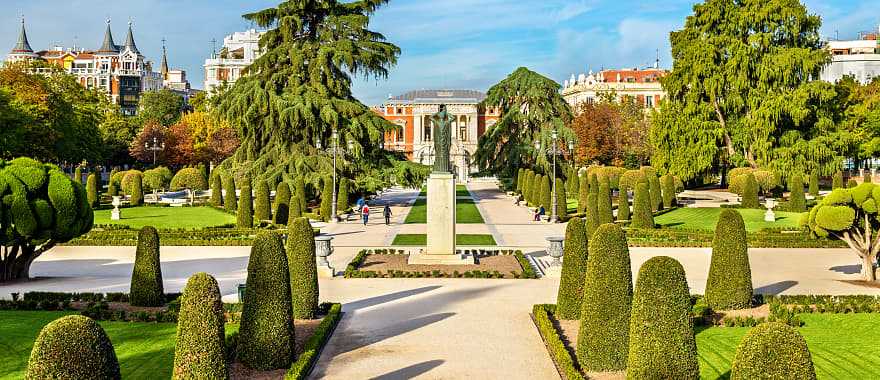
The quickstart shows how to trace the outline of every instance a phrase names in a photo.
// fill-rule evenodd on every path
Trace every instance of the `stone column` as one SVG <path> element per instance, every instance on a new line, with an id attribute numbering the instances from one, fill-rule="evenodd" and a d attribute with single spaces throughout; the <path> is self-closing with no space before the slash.
<path id="1" fill-rule="evenodd" d="M 428 180 L 427 203 L 427 246 L 425 252 L 409 255 L 408 264 L 423 265 L 462 265 L 474 263 L 474 257 L 457 254 L 455 241 L 456 233 L 456 187 L 454 175 L 450 173 L 432 173 Z"/>

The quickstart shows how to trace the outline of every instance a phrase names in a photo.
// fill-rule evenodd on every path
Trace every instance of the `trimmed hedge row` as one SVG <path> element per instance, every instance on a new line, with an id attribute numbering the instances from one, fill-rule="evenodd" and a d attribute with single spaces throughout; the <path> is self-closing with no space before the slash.
<path id="1" fill-rule="evenodd" d="M 405 254 L 405 251 L 391 248 L 389 249 L 382 249 L 370 250 L 364 249 L 359 252 L 346 267 L 344 274 L 344 278 L 490 278 L 495 278 L 499 279 L 508 278 L 503 274 L 497 271 L 486 271 L 476 270 L 461 272 L 455 271 L 451 275 L 438 270 L 419 272 L 411 271 L 389 270 L 385 272 L 362 270 L 359 269 L 368 256 L 372 254 Z M 511 277 L 517 279 L 538 279 L 537 274 L 522 251 L 504 250 L 499 250 L 500 255 L 513 255 L 522 269 L 522 273 L 511 272 Z"/>
<path id="2" fill-rule="evenodd" d="M 546 304 L 533 305 L 532 318 L 559 371 L 565 380 L 582 380 L 586 378 L 581 374 L 578 364 L 574 359 L 560 338 L 555 326 L 550 316 L 556 309 L 556 305 Z"/>
<path id="3" fill-rule="evenodd" d="M 314 331 L 312 335 L 303 347 L 303 351 L 297 359 L 291 366 L 285 374 L 284 380 L 302 380 L 308 377 L 315 365 L 321 351 L 337 326 L 342 314 L 341 309 L 342 305 L 338 303 L 329 304 L 325 303 L 319 308 L 327 310 L 326 315 L 322 321 Z"/>

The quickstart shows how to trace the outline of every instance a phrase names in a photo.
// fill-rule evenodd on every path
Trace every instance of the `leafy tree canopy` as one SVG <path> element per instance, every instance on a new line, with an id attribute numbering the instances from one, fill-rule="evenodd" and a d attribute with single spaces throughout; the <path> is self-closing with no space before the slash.
<path id="1" fill-rule="evenodd" d="M 149 91 L 142 93 L 139 102 L 139 110 L 138 117 L 142 122 L 141 124 L 153 121 L 159 123 L 164 126 L 169 126 L 175 124 L 180 118 L 183 110 L 184 102 L 183 97 L 168 89 L 163 89 L 156 91 Z"/>

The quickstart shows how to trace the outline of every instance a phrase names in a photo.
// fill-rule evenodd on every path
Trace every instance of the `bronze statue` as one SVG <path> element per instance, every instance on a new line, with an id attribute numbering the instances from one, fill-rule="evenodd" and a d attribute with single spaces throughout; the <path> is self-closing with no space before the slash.
<path id="1" fill-rule="evenodd" d="M 451 129 L 452 117 L 448 114 L 445 104 L 441 104 L 439 112 L 432 116 L 432 121 L 434 126 L 433 130 L 434 150 L 434 159 L 433 172 L 438 173 L 451 173 L 450 150 L 452 141 L 451 134 Z"/>

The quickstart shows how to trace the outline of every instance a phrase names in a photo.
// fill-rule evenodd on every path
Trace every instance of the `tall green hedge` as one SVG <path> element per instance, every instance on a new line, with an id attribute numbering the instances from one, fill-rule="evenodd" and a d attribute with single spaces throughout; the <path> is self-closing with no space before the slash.
<path id="1" fill-rule="evenodd" d="M 98 207 L 100 204 L 100 196 L 98 182 L 97 174 L 93 173 L 88 176 L 86 190 L 87 188 L 87 196 L 89 204 L 94 208 Z"/>
<path id="2" fill-rule="evenodd" d="M 799 174 L 794 174 L 789 179 L 789 187 L 790 193 L 789 210 L 793 212 L 806 212 L 806 201 L 804 193 L 803 176 Z"/>
<path id="3" fill-rule="evenodd" d="M 807 343 L 795 328 L 778 322 L 762 323 L 749 331 L 739 344 L 733 362 L 730 374 L 730 380 L 771 379 L 812 380 L 817 378 L 809 349 Z"/>
<path id="4" fill-rule="evenodd" d="M 559 220 L 564 220 L 567 216 L 567 200 L 566 193 L 563 182 L 560 178 L 556 178 L 556 192 L 557 208 L 556 213 Z"/>
<path id="5" fill-rule="evenodd" d="M 673 207 L 675 198 L 675 188 L 674 177 L 670 174 L 666 174 L 661 177 L 661 185 L 663 208 L 669 208 Z"/>
<path id="6" fill-rule="evenodd" d="M 222 180 L 220 174 L 213 174 L 211 181 L 211 191 L 210 204 L 215 207 L 220 207 L 223 205 L 222 186 Z"/>
<path id="7" fill-rule="evenodd" d="M 517 173 L 515 188 L 516 191 L 521 191 L 522 189 L 522 184 L 524 169 L 522 168 L 518 168 Z"/>
<path id="8" fill-rule="evenodd" d="M 630 220 L 631 214 L 629 198 L 628 192 L 629 188 L 622 187 L 619 191 L 618 202 L 618 208 L 617 221 L 626 221 Z"/>
<path id="9" fill-rule="evenodd" d="M 81 167 L 79 166 L 77 166 L 74 171 L 73 178 L 74 182 L 82 184 L 82 174 Z"/>
<path id="10" fill-rule="evenodd" d="M 589 189 L 587 184 L 588 180 L 584 175 L 579 178 L 578 197 L 578 204 L 577 213 L 585 213 L 588 200 L 589 193 Z"/>
<path id="11" fill-rule="evenodd" d="M 652 175 L 648 177 L 649 190 L 650 198 L 650 204 L 652 211 L 656 211 L 662 209 L 662 199 L 661 188 L 659 179 L 656 175 Z"/>
<path id="12" fill-rule="evenodd" d="M 298 198 L 294 196 L 290 200 L 290 206 L 288 218 L 288 225 L 290 220 L 302 217 L 303 211 L 305 210 L 301 209 L 301 203 Z"/>
<path id="13" fill-rule="evenodd" d="M 649 188 L 647 183 L 638 183 L 635 188 L 635 192 L 633 202 L 633 208 L 630 226 L 634 228 L 649 229 L 655 228 L 654 227 L 653 215 L 651 211 Z"/>
<path id="14" fill-rule="evenodd" d="M 588 238 L 586 234 L 584 221 L 580 218 L 575 217 L 570 219 L 566 228 L 564 247 L 564 258 L 558 292 L 556 314 L 557 318 L 570 320 L 579 319 L 583 297 L 583 287 L 587 264 L 588 250 Z"/>
<path id="15" fill-rule="evenodd" d="M 306 197 L 306 187 L 303 176 L 300 175 L 295 178 L 294 181 L 293 195 L 291 195 L 300 201 L 299 208 L 302 213 L 307 212 L 308 200 Z"/>
<path id="16" fill-rule="evenodd" d="M 809 181 L 809 192 L 812 196 L 817 197 L 819 196 L 819 174 L 817 170 L 812 170 Z"/>
<path id="17" fill-rule="evenodd" d="M 541 180 L 541 196 L 539 201 L 540 205 L 544 206 L 548 213 L 551 213 L 552 191 L 550 177 L 548 176 L 543 176 Z"/>
<path id="18" fill-rule="evenodd" d="M 254 223 L 252 195 L 250 184 L 246 182 L 242 186 L 240 192 L 240 196 L 237 213 L 237 221 L 236 226 L 239 228 L 252 228 Z"/>
<path id="19" fill-rule="evenodd" d="M 664 256 L 658 256 L 650 259 L 640 268 L 633 298 L 629 335 L 629 354 L 627 364 L 627 379 L 699 379 L 700 375 L 694 331 L 690 315 L 691 307 L 690 296 L 684 270 L 680 263 L 674 259 Z"/>
<path id="20" fill-rule="evenodd" d="M 840 171 L 836 171 L 838 172 L 835 172 L 832 178 L 832 190 L 840 188 L 843 188 L 843 173 Z"/>
<path id="21" fill-rule="evenodd" d="M 325 222 L 329 222 L 336 215 L 331 215 L 332 211 L 332 204 L 333 200 L 332 197 L 334 189 L 333 186 L 334 186 L 333 182 L 330 177 L 325 177 L 322 179 L 323 185 L 323 190 L 321 195 L 320 212 L 321 219 Z"/>
<path id="22" fill-rule="evenodd" d="M 128 192 L 130 204 L 132 206 L 139 206 L 143 205 L 144 194 L 143 191 L 143 175 L 139 173 L 134 173 L 126 176 L 126 180 L 130 178 L 131 185 L 129 187 Z"/>
<path id="23" fill-rule="evenodd" d="M 269 186 L 266 180 L 262 179 L 257 181 L 255 191 L 256 200 L 255 200 L 254 219 L 258 221 L 271 220 L 270 199 L 270 191 Z"/>
<path id="24" fill-rule="evenodd" d="M 536 174 L 533 178 L 532 186 L 531 191 L 531 197 L 532 199 L 528 202 L 535 206 L 539 206 L 541 202 L 541 190 L 543 179 L 541 174 Z"/>
<path id="25" fill-rule="evenodd" d="M 576 354 L 582 368 L 587 372 L 614 371 L 626 369 L 631 304 L 633 295 L 632 276 L 630 258 L 625 235 L 621 227 L 614 224 L 602 224 L 589 241 L 589 253 L 585 277 L 580 326 Z"/>
<path id="26" fill-rule="evenodd" d="M 337 212 L 341 213 L 347 210 L 350 206 L 349 199 L 349 179 L 342 177 L 340 180 L 338 189 L 337 202 Z"/>
<path id="27" fill-rule="evenodd" d="M 25 379 L 30 380 L 55 379 L 121 379 L 120 368 L 112 343 L 101 326 L 88 317 L 77 315 L 69 315 L 56 319 L 42 328 L 34 343 L 28 363 Z"/>
<path id="28" fill-rule="evenodd" d="M 317 311 L 319 298 L 315 246 L 313 230 L 307 218 L 296 218 L 288 227 L 287 252 L 289 265 L 291 293 L 293 297 L 292 307 L 294 318 L 299 319 L 315 319 Z"/>
<path id="29" fill-rule="evenodd" d="M 207 273 L 201 272 L 195 274 L 190 277 L 180 298 L 180 308 L 177 327 L 173 373 L 172 378 L 176 380 L 193 379 L 229 379 L 229 374 L 225 349 L 225 322 L 224 311 L 219 288 L 216 279 Z"/>
<path id="30" fill-rule="evenodd" d="M 249 261 L 247 281 L 244 298 L 237 352 L 238 360 L 247 367 L 259 370 L 269 370 L 289 367 L 295 355 L 293 319 L 291 304 L 290 274 L 281 236 L 274 232 L 262 231 L 256 237 L 253 244 Z"/>
<path id="31" fill-rule="evenodd" d="M 231 213 L 236 211 L 238 207 L 237 203 L 236 188 L 235 180 L 231 174 L 229 174 L 223 178 L 223 182 L 224 194 L 223 199 L 224 203 L 224 207 L 226 211 Z"/>
<path id="32" fill-rule="evenodd" d="M 600 224 L 599 222 L 598 205 L 598 194 L 597 196 L 598 189 L 594 187 L 595 191 L 591 190 L 587 197 L 587 202 L 585 210 L 585 228 L 588 238 L 592 236 L 598 228 Z"/>
<path id="33" fill-rule="evenodd" d="M 722 209 L 716 226 L 710 267 L 706 286 L 705 297 L 708 304 L 712 309 L 719 310 L 743 309 L 750 307 L 753 294 L 752 280 L 748 252 L 748 243 L 745 225 L 740 213 L 732 209 Z"/>
<path id="34" fill-rule="evenodd" d="M 530 169 L 525 171 L 522 181 L 522 187 L 521 192 L 524 199 L 527 205 L 531 197 L 530 192 L 534 174 Z"/>
<path id="35" fill-rule="evenodd" d="M 139 231 L 135 260 L 131 277 L 130 296 L 130 304 L 134 306 L 162 306 L 165 302 L 160 256 L 160 241 L 158 232 L 154 227 L 146 226 Z"/>
<path id="36" fill-rule="evenodd" d="M 599 224 L 612 223 L 614 220 L 611 191 L 609 181 L 607 177 L 603 176 L 599 183 L 597 194 L 597 207 Z"/>
<path id="37" fill-rule="evenodd" d="M 282 181 L 277 185 L 274 205 L 273 222 L 276 224 L 286 224 L 290 214 L 291 198 L 290 188 L 288 184 Z M 298 201 L 297 203 L 297 209 L 298 207 Z"/>
<path id="38" fill-rule="evenodd" d="M 744 208 L 754 209 L 757 208 L 762 208 L 758 198 L 758 186 L 757 182 L 753 173 L 749 172 L 749 173 L 742 175 L 745 179 L 745 184 L 743 189 L 741 206 Z"/>

